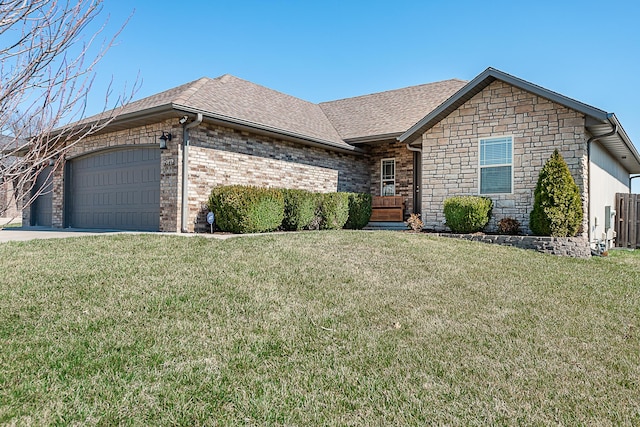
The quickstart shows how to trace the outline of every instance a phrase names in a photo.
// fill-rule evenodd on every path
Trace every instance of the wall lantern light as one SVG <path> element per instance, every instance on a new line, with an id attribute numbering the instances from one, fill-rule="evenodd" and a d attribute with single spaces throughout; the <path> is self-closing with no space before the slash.
<path id="1" fill-rule="evenodd" d="M 171 141 L 172 140 L 172 136 L 171 133 L 167 133 L 163 131 L 161 137 L 159 137 L 160 141 L 160 149 L 167 149 L 167 141 Z"/>

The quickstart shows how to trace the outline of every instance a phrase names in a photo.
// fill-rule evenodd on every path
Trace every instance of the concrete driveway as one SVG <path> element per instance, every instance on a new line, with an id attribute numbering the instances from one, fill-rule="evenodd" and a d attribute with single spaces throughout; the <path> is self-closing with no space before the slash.
<path id="1" fill-rule="evenodd" d="M 25 241 L 37 239 L 46 239 L 65 238 L 100 235 L 131 234 L 143 234 L 172 235 L 188 237 L 202 237 L 223 240 L 235 237 L 244 236 L 255 236 L 261 234 L 236 235 L 238 234 L 222 233 L 207 234 L 201 233 L 178 233 L 156 232 L 108 230 L 65 229 L 57 229 L 41 227 L 15 228 L 8 228 L 0 229 L 0 244 L 5 242 L 16 241 Z"/>
<path id="2" fill-rule="evenodd" d="M 236 237 L 259 236 L 265 234 L 279 234 L 284 232 L 259 233 L 238 235 L 240 234 L 235 234 L 218 232 L 212 233 L 188 233 L 156 232 L 134 231 L 110 230 L 84 229 L 62 229 L 46 227 L 30 227 L 26 228 L 16 227 L 9 227 L 0 230 L 0 243 L 12 241 L 25 241 L 37 239 L 46 239 L 63 238 L 102 235 L 129 234 L 145 234 L 168 235 L 174 235 L 186 237 L 201 237 L 222 240 Z M 9 218 L 0 218 L 0 226 L 7 224 L 12 220 Z"/>
<path id="3" fill-rule="evenodd" d="M 79 230 L 67 229 L 34 228 L 25 229 L 21 228 L 7 228 L 0 230 L 0 243 L 12 241 L 25 241 L 37 239 L 44 239 L 63 238 L 87 236 L 98 235 L 104 235 L 126 233 L 122 231 Z"/>

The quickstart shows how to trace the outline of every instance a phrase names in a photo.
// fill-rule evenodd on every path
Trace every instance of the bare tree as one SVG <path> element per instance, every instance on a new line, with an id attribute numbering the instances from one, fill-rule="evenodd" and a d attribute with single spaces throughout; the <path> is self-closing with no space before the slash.
<path id="1" fill-rule="evenodd" d="M 23 208 L 31 204 L 38 194 L 34 189 L 35 179 L 40 171 L 50 165 L 59 166 L 67 150 L 84 138 L 99 131 L 112 121 L 123 106 L 131 99 L 137 88 L 137 79 L 128 95 L 120 94 L 110 107 L 111 85 L 105 94 L 103 112 L 96 120 L 84 120 L 87 101 L 95 76 L 94 68 L 112 45 L 124 26 L 110 37 L 102 39 L 108 17 L 96 31 L 89 31 L 88 26 L 101 14 L 103 0 L 0 0 L 0 133 L 6 136 L 0 150 L 0 182 L 12 182 L 15 200 L 23 201 Z"/>

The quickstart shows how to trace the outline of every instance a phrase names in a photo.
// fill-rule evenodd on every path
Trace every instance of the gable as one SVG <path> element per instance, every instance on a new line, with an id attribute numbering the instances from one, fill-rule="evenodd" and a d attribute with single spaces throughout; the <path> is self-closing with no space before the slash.
<path id="1" fill-rule="evenodd" d="M 640 173 L 640 155 L 617 119 L 613 113 L 609 113 L 546 89 L 492 68 L 489 68 L 482 73 L 458 91 L 435 109 L 426 115 L 398 138 L 399 142 L 410 142 L 440 122 L 494 82 L 499 81 L 584 115 L 587 119 L 584 126 L 591 135 L 602 143 L 606 150 L 612 154 L 630 173 Z"/>

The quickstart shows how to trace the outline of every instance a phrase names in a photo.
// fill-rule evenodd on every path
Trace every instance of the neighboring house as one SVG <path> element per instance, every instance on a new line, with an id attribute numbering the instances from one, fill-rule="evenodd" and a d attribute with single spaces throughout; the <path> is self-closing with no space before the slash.
<path id="1" fill-rule="evenodd" d="M 16 161 L 16 157 L 12 156 L 12 150 L 16 143 L 16 138 L 4 135 L 0 135 L 0 217 L 9 218 L 14 218 L 19 217 L 21 213 L 16 200 L 13 183 L 11 179 L 5 175 L 6 168 L 10 167 Z"/>
<path id="2" fill-rule="evenodd" d="M 12 218 L 19 217 L 20 213 L 17 206 L 14 196 L 13 187 L 12 183 L 7 181 L 2 181 L 0 184 L 0 217 L 8 218 Z"/>
<path id="3" fill-rule="evenodd" d="M 456 79 L 317 104 L 312 103 L 227 75 L 214 79 L 203 78 L 130 104 L 101 132 L 83 140 L 69 149 L 64 166 L 53 174 L 51 224 L 56 227 L 80 227 L 193 232 L 204 224 L 205 206 L 212 186 L 238 184 L 306 189 L 319 192 L 340 191 L 370 192 L 373 196 L 392 195 L 405 197 L 405 216 L 412 212 L 421 213 L 427 229 L 444 230 L 443 200 L 452 195 L 486 195 L 494 201 L 492 228 L 503 217 L 516 218 L 528 232 L 529 215 L 533 204 L 533 193 L 541 167 L 557 147 L 565 159 L 582 193 L 585 216 L 582 236 L 598 240 L 604 231 L 605 206 L 613 206 L 615 192 L 630 192 L 629 173 L 640 173 L 640 156 L 614 115 L 501 72 L 490 67 L 469 83 Z M 37 213 L 25 209 L 23 223 L 30 224 Z M 159 142 L 166 143 L 166 149 L 159 149 Z"/>

